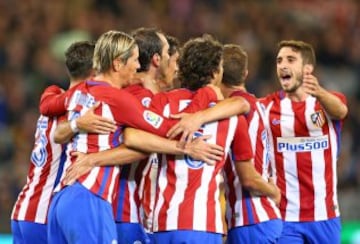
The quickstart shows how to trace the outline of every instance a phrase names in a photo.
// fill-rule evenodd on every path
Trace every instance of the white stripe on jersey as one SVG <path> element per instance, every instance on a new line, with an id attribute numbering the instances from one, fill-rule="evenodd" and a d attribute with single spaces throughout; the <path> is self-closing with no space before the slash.
<path id="1" fill-rule="evenodd" d="M 297 179 L 298 174 L 297 171 L 297 167 L 296 152 L 287 151 L 283 152 L 284 164 L 284 168 L 286 188 L 286 194 L 288 201 L 285 220 L 291 217 L 289 216 L 299 216 L 300 203 L 299 199 L 300 193 L 300 188 L 299 183 Z M 281 109 L 280 114 L 281 114 L 280 121 L 281 135 L 285 135 L 288 137 L 295 137 L 295 132 L 293 131 L 293 127 L 289 127 L 286 131 L 287 126 L 284 125 L 289 124 L 293 124 L 295 123 L 294 119 L 295 115 L 292 108 L 291 100 L 286 98 L 282 100 L 280 105 Z M 284 114 L 289 116 L 283 116 Z M 276 148 L 276 145 L 273 146 Z"/>
<path id="2" fill-rule="evenodd" d="M 162 193 L 163 193 L 168 183 L 168 181 L 166 175 L 167 168 L 167 164 L 163 164 L 165 165 L 161 165 L 160 171 L 158 179 L 158 184 L 159 192 Z M 154 212 L 153 231 L 158 231 L 158 221 L 159 219 L 154 216 L 159 216 L 160 210 L 164 203 L 164 199 L 163 194 L 158 194 L 158 199 L 155 205 Z M 165 162 L 166 161 L 165 157 L 167 156 L 163 154 L 162 157 L 161 162 Z"/>

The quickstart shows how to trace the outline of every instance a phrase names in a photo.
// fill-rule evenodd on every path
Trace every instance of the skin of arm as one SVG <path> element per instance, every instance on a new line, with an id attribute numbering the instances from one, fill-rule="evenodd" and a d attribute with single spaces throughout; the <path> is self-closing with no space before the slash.
<path id="1" fill-rule="evenodd" d="M 125 143 L 116 148 L 111 149 L 95 153 L 86 154 L 78 152 L 73 152 L 71 156 L 76 157 L 76 161 L 68 169 L 64 181 L 65 184 L 70 185 L 74 183 L 79 177 L 90 171 L 93 167 L 100 166 L 104 166 L 121 165 L 133 162 L 145 158 L 148 154 L 139 150 L 150 152 L 155 152 L 173 154 L 179 155 L 188 154 L 195 159 L 203 161 L 211 165 L 216 161 L 222 159 L 223 155 L 223 149 L 221 146 L 208 144 L 202 140 L 210 138 L 210 136 L 199 137 L 186 148 L 185 149 L 181 149 L 176 146 L 177 141 L 172 141 L 141 130 L 130 128 L 125 128 L 124 135 Z M 137 148 L 137 151 L 126 146 Z"/>
<path id="2" fill-rule="evenodd" d="M 246 113 L 250 111 L 250 106 L 248 102 L 243 97 L 235 96 L 221 101 L 214 106 L 210 108 L 196 112 L 197 113 L 189 114 L 182 113 L 175 115 L 171 115 L 171 117 L 176 118 L 181 118 L 181 121 L 175 125 L 168 131 L 167 136 L 172 139 L 182 133 L 182 135 L 179 142 L 179 146 L 183 146 L 185 144 L 186 138 L 190 138 L 194 131 L 198 130 L 202 124 L 210 122 L 227 118 L 234 115 Z"/>
<path id="3" fill-rule="evenodd" d="M 258 195 L 262 195 L 266 196 L 270 198 L 278 205 L 280 202 L 280 198 L 281 196 L 279 188 L 275 184 L 270 177 L 269 182 L 266 182 L 256 170 L 250 160 L 247 161 L 239 161 L 235 162 L 235 168 L 239 177 L 242 186 L 248 190 Z"/>
<path id="4" fill-rule="evenodd" d="M 122 165 L 134 162 L 138 160 L 144 159 L 149 154 L 128 148 L 123 144 L 119 146 L 119 147 L 95 153 L 86 154 L 78 152 L 73 152 L 71 156 L 76 157 L 76 161 L 67 169 L 66 175 L 64 179 L 64 183 L 68 185 L 72 184 L 81 176 L 89 172 L 93 168 L 99 166 L 107 166 Z"/>
<path id="5" fill-rule="evenodd" d="M 109 119 L 95 114 L 94 111 L 101 103 L 97 103 L 91 108 L 82 116 L 78 117 L 76 120 L 76 125 L 78 130 L 101 134 L 107 134 L 116 130 L 115 122 Z M 72 130 L 70 125 L 70 121 L 66 121 L 59 123 L 55 131 L 54 136 L 54 141 L 57 143 L 66 143 L 73 137 L 76 132 Z"/>
<path id="6" fill-rule="evenodd" d="M 124 142 L 127 147 L 147 152 L 155 152 L 167 154 L 182 155 L 186 154 L 190 155 L 194 159 L 203 161 L 208 164 L 213 165 L 214 161 L 221 160 L 223 155 L 223 149 L 221 146 L 205 143 L 207 142 L 203 141 L 211 137 L 209 136 L 205 136 L 197 138 L 190 143 L 184 148 L 177 147 L 177 141 L 168 139 L 152 134 L 148 132 L 132 128 L 126 128 L 124 134 Z M 146 139 L 144 142 L 144 137 Z"/>

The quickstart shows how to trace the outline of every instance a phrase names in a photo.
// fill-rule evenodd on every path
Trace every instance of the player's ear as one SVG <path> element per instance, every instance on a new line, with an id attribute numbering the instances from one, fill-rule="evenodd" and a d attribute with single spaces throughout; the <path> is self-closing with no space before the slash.
<path id="1" fill-rule="evenodd" d="M 160 54 L 156 53 L 155 53 L 152 58 L 153 65 L 156 67 L 158 67 L 160 65 L 161 59 L 161 58 Z"/>
<path id="2" fill-rule="evenodd" d="M 118 58 L 114 59 L 112 63 L 113 67 L 113 68 L 115 71 L 119 71 L 121 68 L 123 64 L 121 60 L 119 59 L 121 58 Z"/>
<path id="3" fill-rule="evenodd" d="M 303 68 L 303 72 L 306 74 L 311 74 L 313 72 L 314 68 L 315 67 L 311 64 L 305 64 Z"/>

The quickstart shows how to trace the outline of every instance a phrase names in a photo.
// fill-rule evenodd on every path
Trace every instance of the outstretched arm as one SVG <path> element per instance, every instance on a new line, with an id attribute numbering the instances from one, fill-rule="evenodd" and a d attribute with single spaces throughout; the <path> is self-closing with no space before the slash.
<path id="1" fill-rule="evenodd" d="M 140 130 L 132 128 L 126 128 L 124 135 L 124 142 L 128 147 L 148 152 L 155 152 L 169 154 L 181 155 L 186 154 L 190 155 L 194 159 L 203 161 L 208 164 L 213 165 L 215 161 L 221 160 L 223 155 L 223 147 L 213 144 L 209 144 L 205 142 L 210 136 L 206 136 L 197 138 L 190 143 L 184 148 L 177 147 L 177 141 L 168 139 Z"/>
<path id="2" fill-rule="evenodd" d="M 184 145 L 187 139 L 187 138 L 191 138 L 193 133 L 200 128 L 202 124 L 210 122 L 227 118 L 234 115 L 247 113 L 250 109 L 249 103 L 242 97 L 237 96 L 235 97 L 229 98 L 219 102 L 214 106 L 197 112 L 193 114 L 187 114 L 181 113 L 176 115 L 172 115 L 173 118 L 181 118 L 181 120 L 176 124 L 168 131 L 167 135 L 171 140 L 182 133 L 179 144 Z"/>
<path id="3" fill-rule="evenodd" d="M 76 157 L 75 162 L 67 169 L 65 178 L 64 179 L 65 184 L 69 185 L 74 183 L 78 178 L 87 173 L 93 168 L 99 166 L 103 166 L 122 165 L 136 161 L 144 158 L 149 154 L 127 148 L 123 143 L 119 147 L 95 153 L 86 154 L 78 152 L 73 152 L 71 156 Z"/>

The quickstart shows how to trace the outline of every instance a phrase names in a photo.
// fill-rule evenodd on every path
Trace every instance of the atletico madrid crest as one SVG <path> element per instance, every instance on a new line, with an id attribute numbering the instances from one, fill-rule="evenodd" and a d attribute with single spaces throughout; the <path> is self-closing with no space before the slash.
<path id="1" fill-rule="evenodd" d="M 320 128 L 324 125 L 326 121 L 325 118 L 324 113 L 321 109 L 320 111 L 315 111 L 315 113 L 311 114 L 311 120 L 315 126 L 319 127 Z"/>

